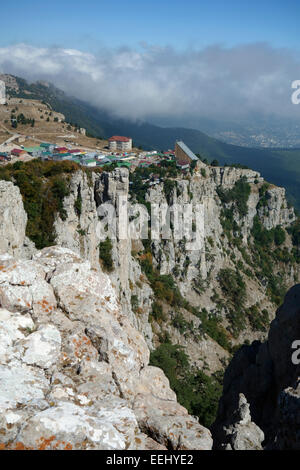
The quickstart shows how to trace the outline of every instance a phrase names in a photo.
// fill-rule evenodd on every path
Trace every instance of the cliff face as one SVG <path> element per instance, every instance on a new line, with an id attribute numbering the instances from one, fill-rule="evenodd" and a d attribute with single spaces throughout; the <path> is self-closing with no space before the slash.
<path id="1" fill-rule="evenodd" d="M 197 308 L 205 308 L 209 314 L 219 317 L 225 327 L 230 327 L 232 310 L 219 280 L 221 270 L 240 271 L 246 286 L 244 309 L 256 308 L 266 311 L 272 320 L 276 306 L 269 295 L 268 282 L 258 271 L 251 235 L 256 218 L 265 230 L 288 227 L 295 219 L 294 211 L 286 205 L 285 189 L 267 185 L 257 172 L 236 168 L 203 168 L 203 164 L 196 167 L 194 174 L 174 179 L 171 191 L 167 194 L 164 182 L 146 187 L 145 202 L 157 203 L 161 208 L 164 204 L 204 204 L 204 250 L 189 251 L 185 241 L 171 239 L 150 242 L 151 264 L 163 275 L 171 275 L 177 284 L 183 297 Z M 111 203 L 113 208 L 118 209 L 119 195 L 133 203 L 136 195 L 130 191 L 128 170 L 119 169 L 112 172 L 93 175 L 89 180 L 83 172 L 76 173 L 70 183 L 70 194 L 63 203 L 68 217 L 63 221 L 57 216 L 55 226 L 57 243 L 73 250 L 90 261 L 93 267 L 99 270 L 99 241 L 96 228 L 98 221 L 97 208 L 104 203 Z M 152 286 L 141 268 L 141 257 L 148 251 L 140 241 L 120 240 L 118 232 L 116 240 L 112 240 L 112 256 L 114 269 L 108 274 L 118 292 L 122 306 L 135 326 L 143 333 L 150 348 L 156 343 L 161 326 L 152 318 L 152 328 L 148 322 L 155 297 Z M 194 341 L 192 334 L 185 338 L 172 325 L 172 321 L 163 326 L 178 343 L 188 348 L 193 362 L 200 366 L 207 362 L 213 371 L 221 367 L 220 360 L 226 359 L 227 353 L 208 337 L 203 338 L 204 342 Z M 264 328 L 253 328 L 244 314 L 244 325 L 238 327 L 231 338 L 232 343 L 240 343 L 246 340 L 262 339 L 265 335 Z M 242 214 L 238 209 L 239 199 L 224 202 L 221 192 L 232 191 L 241 180 L 249 184 L 250 192 L 246 201 L 246 209 Z M 287 264 L 275 260 L 274 269 L 281 272 L 279 278 L 289 288 L 297 279 L 300 271 L 291 263 Z M 199 322 L 195 316 L 183 311 L 186 321 L 194 323 L 194 331 Z M 287 234 L 284 247 L 291 250 L 291 241 Z M 80 214 L 75 207 L 79 197 L 81 201 Z M 167 315 L 172 319 L 173 313 L 168 309 Z M 232 232 L 226 229 L 229 220 Z M 205 356 L 198 354 L 199 346 Z"/>
<path id="2" fill-rule="evenodd" d="M 0 247 L 0 371 L 0 383 L 8 384 L 0 389 L 0 417 L 4 448 L 161 448 L 211 448 L 212 442 L 209 431 L 198 424 L 177 401 L 162 370 L 149 365 L 149 349 L 155 348 L 168 337 L 171 342 L 183 346 L 191 366 L 211 374 L 224 368 L 229 356 L 227 340 L 236 345 L 246 340 L 265 339 L 268 322 L 274 317 L 274 296 L 280 279 L 288 287 L 294 284 L 300 273 L 292 254 L 292 239 L 285 230 L 295 219 L 294 211 L 287 206 L 284 189 L 266 184 L 257 172 L 233 168 L 215 168 L 198 165 L 193 174 L 165 180 L 157 184 L 143 183 L 144 203 L 170 204 L 203 204 L 205 250 L 188 250 L 187 240 L 151 240 L 144 242 L 120 238 L 119 231 L 111 242 L 111 270 L 104 274 L 98 237 L 99 207 L 105 202 L 118 209 L 120 196 L 134 203 L 138 194 L 130 188 L 128 170 L 120 169 L 107 173 L 75 172 L 68 180 L 68 195 L 62 202 L 65 216 L 56 215 L 54 225 L 57 247 L 46 248 L 39 253 L 25 235 L 27 219 L 19 189 L 11 183 L 0 181 L 0 225 L 2 232 Z M 297 430 L 298 385 L 296 372 L 289 362 L 290 341 L 300 335 L 297 314 L 299 310 L 298 291 L 294 288 L 273 323 L 266 343 L 255 342 L 241 349 L 226 372 L 223 395 L 215 428 L 215 445 L 222 448 L 262 448 L 264 444 L 281 448 L 289 445 L 289 427 Z M 297 436 L 291 445 L 298 448 Z M 36 384 L 28 389 L 28 381 Z"/>
<path id="3" fill-rule="evenodd" d="M 0 417 L 1 428 L 0 449 L 147 449 L 210 449 L 212 445 L 211 433 L 204 428 L 177 403 L 175 393 L 170 389 L 168 381 L 160 369 L 149 366 L 149 350 L 142 336 L 131 324 L 126 315 L 122 313 L 118 299 L 108 276 L 91 268 L 90 264 L 68 249 L 53 247 L 37 252 L 31 261 L 21 261 L 6 255 L 0 258 Z"/>
<path id="4" fill-rule="evenodd" d="M 64 202 L 64 206 L 67 216 L 64 222 L 58 215 L 55 220 L 54 227 L 56 235 L 56 243 L 61 246 L 68 248 L 74 251 L 84 258 L 88 260 L 94 268 L 99 269 L 99 241 L 97 237 L 96 231 L 98 219 L 94 195 L 94 178 L 90 181 L 85 173 L 81 172 L 77 172 L 72 177 L 69 184 L 69 196 L 65 197 Z"/>
<path id="5" fill-rule="evenodd" d="M 9 254 L 19 256 L 29 256 L 34 250 L 34 245 L 25 235 L 27 220 L 27 215 L 24 209 L 21 195 L 19 189 L 12 183 L 0 180 L 0 254 L 8 253 Z"/>
<path id="6" fill-rule="evenodd" d="M 70 182 L 70 193 L 64 200 L 64 206 L 67 216 L 64 221 L 57 215 L 54 226 L 56 234 L 56 244 L 73 250 L 85 259 L 89 260 L 93 268 L 100 270 L 99 246 L 100 240 L 97 228 L 99 220 L 97 210 L 100 205 L 105 203 L 110 204 L 114 210 L 118 210 L 119 196 L 128 198 L 129 182 L 128 170 L 120 169 L 110 173 L 105 173 L 98 175 L 92 174 L 89 180 L 84 172 L 75 173 Z M 139 291 L 139 302 L 146 307 L 147 314 L 140 317 L 135 316 L 131 307 L 131 298 L 132 292 L 130 286 L 134 286 L 139 283 L 142 275 L 140 265 L 131 257 L 131 240 L 119 240 L 117 232 L 117 239 L 112 241 L 112 257 L 114 269 L 109 274 L 112 282 L 117 291 L 122 307 L 133 323 L 144 335 L 149 345 L 151 345 L 152 335 L 151 327 L 148 322 L 148 315 L 151 309 L 151 297 L 152 291 L 147 282 L 143 286 Z"/>
<path id="7" fill-rule="evenodd" d="M 151 202 L 161 207 L 165 204 L 203 204 L 204 222 L 204 250 L 189 250 L 186 240 L 175 240 L 173 236 L 168 240 L 149 241 L 143 244 L 140 240 L 120 240 L 118 232 L 112 243 L 111 255 L 113 269 L 108 273 L 118 293 L 122 308 L 133 324 L 144 336 L 151 350 L 160 344 L 162 336 L 169 335 L 175 343 L 183 346 L 188 354 L 192 365 L 202 368 L 207 365 L 209 373 L 222 369 L 228 357 L 228 347 L 224 349 L 225 343 L 240 344 L 246 340 L 263 339 L 269 322 L 273 317 L 275 309 L 274 298 L 281 285 L 281 291 L 297 282 L 299 271 L 295 263 L 285 262 L 286 250 L 291 251 L 291 240 L 287 233 L 283 249 L 275 260 L 276 249 L 269 248 L 269 258 L 261 261 L 262 253 L 268 249 L 262 245 L 260 252 L 255 248 L 252 234 L 253 226 L 258 221 L 265 230 L 288 227 L 295 219 L 293 209 L 287 207 L 284 189 L 265 184 L 260 175 L 253 171 L 236 168 L 215 168 L 199 164 L 193 174 L 169 179 L 164 177 L 159 184 L 150 185 L 149 179 L 144 181 L 144 203 Z M 129 175 L 127 169 L 119 169 L 109 173 L 92 173 L 88 175 L 82 171 L 75 172 L 68 181 L 68 194 L 63 201 L 65 217 L 56 214 L 54 225 L 57 244 L 72 250 L 91 263 L 92 267 L 99 270 L 99 239 L 97 229 L 99 220 L 97 209 L 104 203 L 108 203 L 117 210 L 120 196 L 134 203 L 136 195 L 129 183 Z M 10 183 L 1 182 L 6 186 L 2 198 L 2 251 L 29 258 L 35 249 L 25 236 L 26 218 L 18 188 Z M 183 298 L 198 310 L 197 314 L 187 306 L 178 308 L 168 303 L 165 298 L 159 299 L 160 318 L 153 314 L 158 295 L 154 291 L 156 283 L 150 280 L 143 264 L 146 258 L 154 270 L 173 279 Z M 203 315 L 216 320 L 221 327 L 222 338 L 220 342 L 220 331 L 214 332 L 215 327 L 204 328 Z M 245 287 L 238 305 L 233 303 L 236 292 L 241 291 L 244 283 Z M 245 187 L 239 183 L 243 180 L 250 188 L 250 194 L 236 191 Z M 232 285 L 236 291 L 229 292 Z"/>
<path id="8" fill-rule="evenodd" d="M 278 310 L 270 328 L 267 341 L 263 343 L 255 342 L 250 346 L 243 346 L 235 355 L 225 373 L 223 394 L 219 406 L 218 416 L 213 428 L 214 444 L 216 448 L 235 448 L 235 438 L 239 431 L 236 424 L 235 416 L 238 408 L 239 396 L 243 393 L 245 401 L 250 409 L 253 422 L 249 419 L 247 430 L 249 432 L 249 423 L 256 426 L 249 435 L 248 444 L 243 448 L 253 448 L 258 440 L 268 449 L 300 449 L 300 436 L 299 432 L 300 412 L 300 397 L 299 376 L 300 372 L 299 355 L 300 321 L 300 285 L 298 284 L 287 293 L 284 303 Z M 297 340 L 298 347 L 294 347 Z M 260 430 L 264 431 L 264 436 Z"/>
<path id="9" fill-rule="evenodd" d="M 201 253 L 199 251 L 188 253 L 181 244 L 179 247 L 172 243 L 165 246 L 160 258 L 156 256 L 156 261 L 160 266 L 163 273 L 171 273 L 177 263 L 179 269 L 185 273 L 177 278 L 182 285 L 182 291 L 186 292 L 187 285 L 186 281 L 194 281 L 200 273 L 206 279 L 212 269 L 216 272 L 228 262 L 228 256 L 224 253 L 228 248 L 235 250 L 224 235 L 224 229 L 221 223 L 224 205 L 217 192 L 218 188 L 225 190 L 232 189 L 237 182 L 243 178 L 250 184 L 251 190 L 247 203 L 247 214 L 241 217 L 238 213 L 233 211 L 235 220 L 238 227 L 241 231 L 243 243 L 246 247 L 253 224 L 254 217 L 258 216 L 264 227 L 269 230 L 279 225 L 284 227 L 290 225 L 295 219 L 294 210 L 288 208 L 283 188 L 273 187 L 268 190 L 267 206 L 261 209 L 256 208 L 260 200 L 259 189 L 263 180 L 257 172 L 227 167 L 223 168 L 213 168 L 207 167 L 205 176 L 201 175 L 200 169 L 196 170 L 194 176 L 186 179 L 179 179 L 169 199 L 173 204 L 204 203 L 204 235 L 206 240 L 205 251 Z M 150 189 L 146 197 L 149 202 L 153 201 L 160 204 L 167 203 L 162 184 Z M 189 255 L 190 262 L 188 268 L 184 270 L 186 255 Z M 212 237 L 213 246 L 209 247 L 208 241 Z M 191 283 L 189 290 L 192 295 Z"/>

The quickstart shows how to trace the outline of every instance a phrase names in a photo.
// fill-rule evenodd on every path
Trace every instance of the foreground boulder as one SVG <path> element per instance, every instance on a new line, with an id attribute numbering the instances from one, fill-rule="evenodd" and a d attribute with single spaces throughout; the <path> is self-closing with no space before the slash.
<path id="1" fill-rule="evenodd" d="M 170 389 L 168 380 L 160 369 L 149 365 L 149 350 L 142 335 L 131 325 L 127 316 L 122 313 L 117 297 L 108 276 L 91 268 L 89 262 L 83 261 L 71 250 L 53 246 L 36 253 L 31 261 L 18 261 L 8 255 L 0 256 L 0 449 L 191 449 L 212 449 L 211 433 L 177 403 L 175 393 Z"/>

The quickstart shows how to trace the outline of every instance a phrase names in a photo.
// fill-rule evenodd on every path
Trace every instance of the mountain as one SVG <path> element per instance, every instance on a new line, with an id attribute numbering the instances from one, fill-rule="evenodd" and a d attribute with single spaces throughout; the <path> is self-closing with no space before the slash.
<path id="1" fill-rule="evenodd" d="M 282 118 L 271 115 L 262 115 L 258 113 L 250 113 L 245 117 L 241 118 L 237 121 L 227 119 L 227 116 L 220 116 L 216 119 L 200 117 L 196 118 L 191 118 L 184 116 L 172 116 L 169 118 L 153 118 L 149 117 L 148 121 L 159 126 L 166 127 L 186 127 L 200 130 L 217 139 L 230 144 L 247 147 L 270 148 L 298 148 L 300 145 L 300 126 L 298 121 L 292 118 Z"/>
<path id="2" fill-rule="evenodd" d="M 292 351 L 298 347 L 300 330 L 299 307 L 299 286 L 291 287 L 300 280 L 300 221 L 287 203 L 284 188 L 270 184 L 255 170 L 233 166 L 213 166 L 200 161 L 185 175 L 171 162 L 130 172 L 125 168 L 84 168 L 71 161 L 32 161 L 0 165 L 0 449 L 148 449 L 157 450 L 228 449 L 299 448 L 299 351 Z M 68 116 L 68 120 L 84 126 L 83 121 L 104 133 L 114 123 L 137 133 L 145 131 L 144 138 L 150 142 L 152 129 L 159 129 L 152 139 L 180 137 L 200 146 L 209 158 L 250 160 L 268 170 L 292 167 L 297 158 L 297 151 L 277 150 L 263 151 L 227 145 L 195 130 L 178 128 L 163 129 L 155 126 L 108 119 L 98 128 L 93 115 L 100 121 L 100 112 L 69 97 L 44 82 L 31 85 L 11 78 L 11 92 L 25 97 L 38 97 Z M 153 208 L 176 207 L 170 218 L 158 217 L 163 237 L 145 238 L 152 230 L 147 230 L 137 238 L 143 218 L 151 226 Z M 120 201 L 128 201 L 128 237 L 115 226 L 120 221 Z M 201 246 L 190 243 L 196 233 L 203 235 Z M 187 214 L 191 209 L 189 234 Z M 291 170 L 282 176 L 292 179 Z"/>
<path id="3" fill-rule="evenodd" d="M 173 165 L 154 169 L 160 180 L 154 186 L 150 178 L 154 168 L 140 168 L 129 174 L 127 169 L 85 169 L 71 162 L 33 160 L 0 167 L 0 403 L 0 449 L 169 449 L 173 450 L 210 449 L 213 444 L 209 428 L 213 431 L 215 448 L 262 449 L 265 434 L 269 446 L 274 443 L 281 448 L 299 448 L 299 390 L 292 388 L 300 370 L 291 363 L 291 344 L 299 335 L 299 287 L 291 291 L 271 327 L 267 343 L 266 338 L 270 323 L 287 290 L 299 281 L 299 230 L 293 208 L 287 208 L 284 189 L 266 183 L 255 170 L 229 167 L 215 167 L 199 162 L 186 176 Z M 152 202 L 161 207 L 176 204 L 178 214 L 190 204 L 196 217 L 198 204 L 203 204 L 204 226 L 204 249 L 191 249 L 188 235 L 156 239 L 121 238 L 114 228 L 114 219 L 99 218 L 99 209 L 111 205 L 110 215 L 118 213 L 120 199 L 143 204 L 144 214 Z M 99 238 L 100 219 L 109 232 L 104 241 Z M 231 363 L 226 372 L 222 396 L 223 372 L 231 358 Z M 175 218 L 171 218 L 170 228 L 174 236 Z M 139 223 L 139 217 L 134 217 L 130 223 Z M 193 232 L 199 227 L 195 217 Z"/>
<path id="4" fill-rule="evenodd" d="M 190 449 L 212 449 L 211 434 L 177 402 L 176 396 L 162 370 L 149 365 L 150 351 L 141 333 L 135 328 L 121 309 L 116 292 L 107 274 L 94 269 L 76 253 L 60 247 L 52 247 L 35 253 L 34 258 L 26 261 L 8 256 L 9 249 L 0 250 L 0 388 L 0 450 L 167 450 L 167 446 L 177 450 Z M 27 224 L 19 190 L 11 183 L 0 181 L 0 208 L 3 204 L 9 214 L 21 217 L 20 228 Z M 10 229 L 9 218 L 1 217 L 1 229 L 4 223 Z M 13 204 L 7 203 L 9 196 L 18 205 L 17 213 Z M 20 242 L 24 234 L 22 230 L 18 233 Z"/>
<path id="5" fill-rule="evenodd" d="M 112 135 L 130 135 L 133 139 L 135 145 L 148 149 L 154 149 L 159 150 L 173 148 L 175 140 L 182 139 L 196 153 L 200 154 L 202 158 L 216 159 L 222 164 L 234 164 L 238 163 L 249 167 L 262 173 L 265 179 L 272 183 L 286 188 L 289 201 L 300 211 L 300 149 L 266 149 L 238 146 L 225 143 L 206 134 L 196 129 L 190 129 L 182 127 L 161 127 L 145 122 L 140 122 L 117 118 L 106 112 L 66 94 L 52 85 L 44 82 L 28 83 L 19 77 L 3 76 L 6 81 L 9 94 L 13 96 L 36 99 L 49 103 L 55 111 L 60 112 L 65 115 L 67 121 L 86 128 L 88 132 L 98 137 L 106 138 Z"/>

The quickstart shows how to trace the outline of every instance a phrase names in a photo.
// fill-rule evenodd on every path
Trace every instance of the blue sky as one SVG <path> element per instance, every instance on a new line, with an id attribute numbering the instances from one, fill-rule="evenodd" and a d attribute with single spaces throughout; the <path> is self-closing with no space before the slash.
<path id="1" fill-rule="evenodd" d="M 226 46 L 257 42 L 267 42 L 276 47 L 287 47 L 299 50 L 299 39 L 300 2 L 296 0 L 277 1 L 273 0 L 219 0 L 213 1 L 191 0 L 113 0 L 109 1 L 95 0 L 52 0 L 47 2 L 39 0 L 16 0 L 12 2 L 5 2 L 1 14 L 1 28 L 0 47 L 23 42 L 37 46 L 59 46 L 95 52 L 104 45 L 108 47 L 135 46 L 142 42 L 152 45 L 171 45 L 177 49 L 192 48 L 198 49 L 216 43 Z"/>

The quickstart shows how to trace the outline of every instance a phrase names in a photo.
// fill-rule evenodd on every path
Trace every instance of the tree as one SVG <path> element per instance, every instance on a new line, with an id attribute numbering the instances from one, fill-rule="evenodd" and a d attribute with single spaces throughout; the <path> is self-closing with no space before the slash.
<path id="1" fill-rule="evenodd" d="M 113 270 L 112 248 L 112 244 L 111 240 L 107 237 L 105 241 L 99 243 L 99 257 L 101 261 L 102 266 L 105 271 L 110 272 Z"/>
<path id="2" fill-rule="evenodd" d="M 285 241 L 286 237 L 284 229 L 283 229 L 279 226 L 277 226 L 274 230 L 274 241 L 277 246 L 278 246 L 282 245 Z"/>

